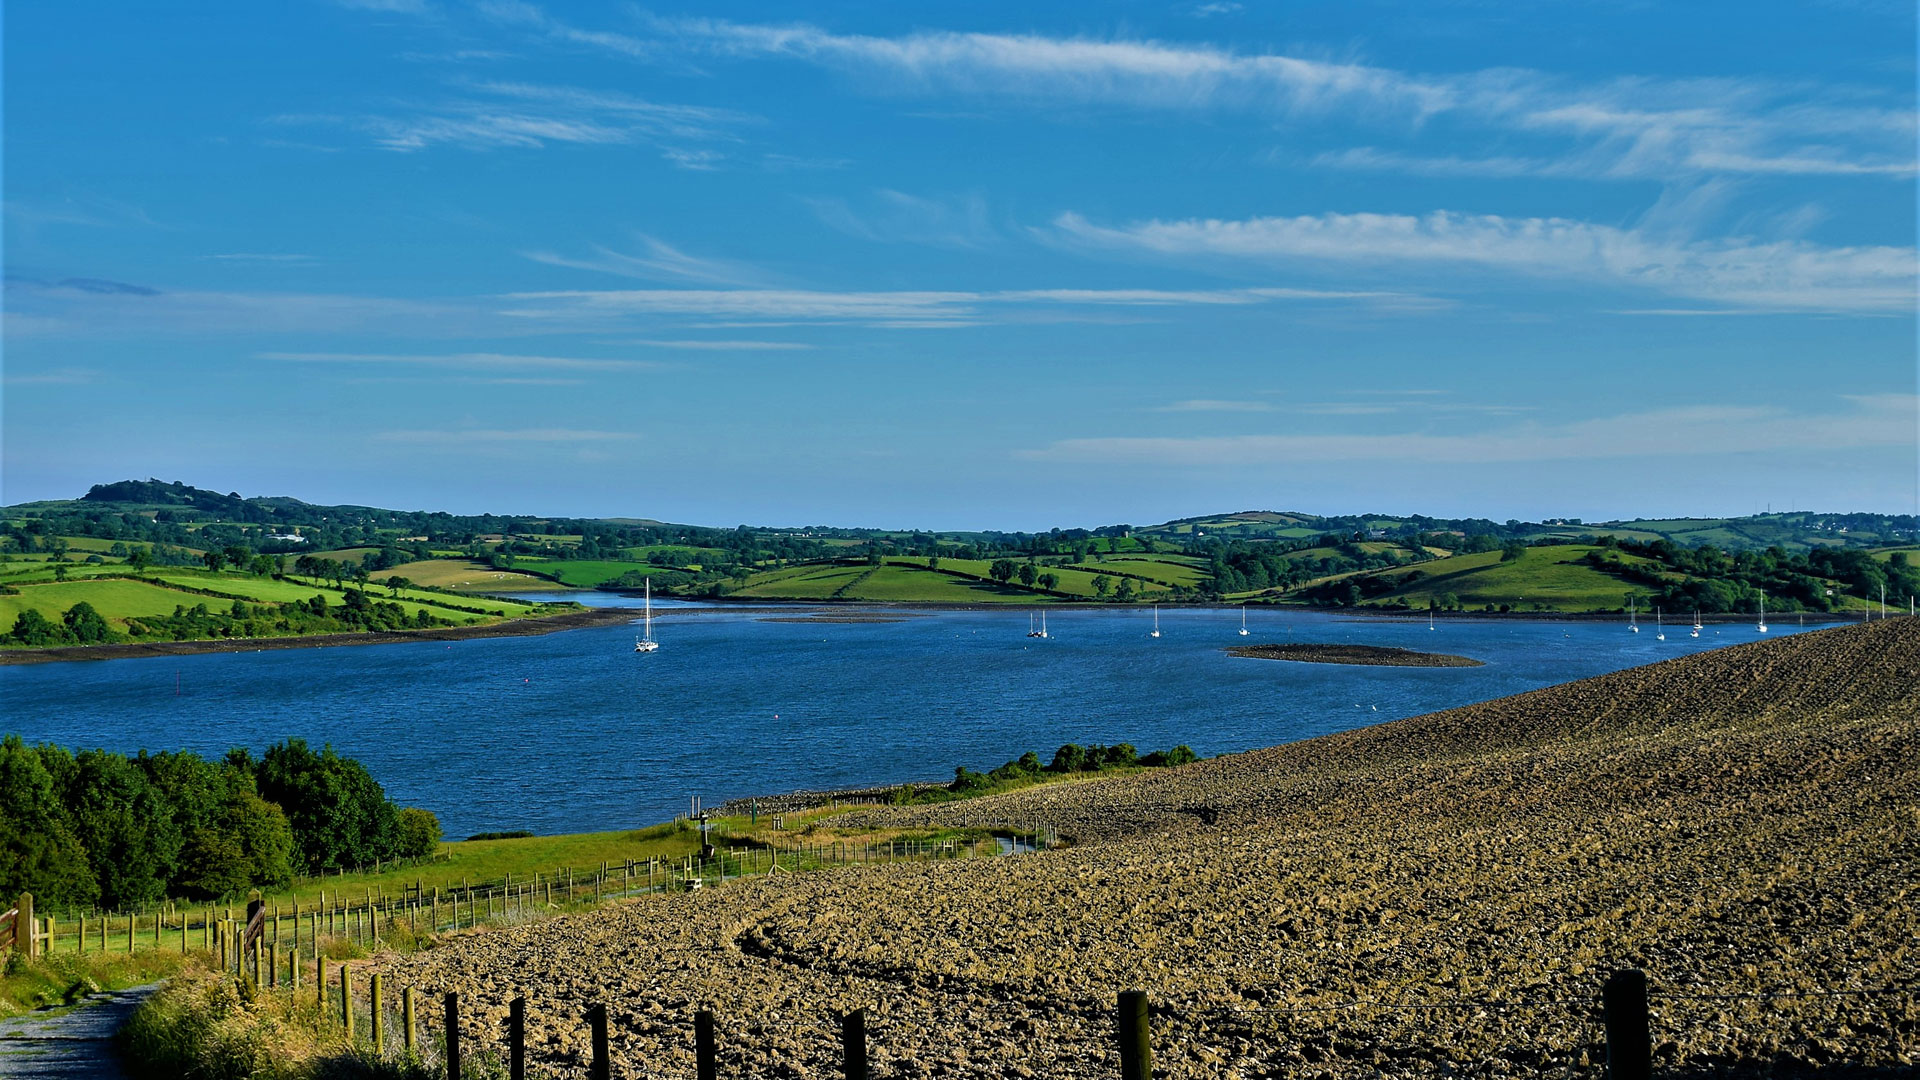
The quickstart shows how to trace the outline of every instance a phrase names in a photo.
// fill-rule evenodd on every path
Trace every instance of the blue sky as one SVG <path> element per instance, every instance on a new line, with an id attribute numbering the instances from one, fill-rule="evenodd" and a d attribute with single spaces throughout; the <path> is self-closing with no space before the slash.
<path id="1" fill-rule="evenodd" d="M 1789 508 L 1915 512 L 1920 480 L 1915 330 L 1915 20 L 1911 4 L 1384 3 L 577 5 L 439 0 L 9 6 L 5 18 L 5 502 L 73 496 L 95 482 L 148 475 L 250 494 L 445 510 L 647 516 L 679 521 L 1048 528 L 1258 508 L 1590 519 Z"/>

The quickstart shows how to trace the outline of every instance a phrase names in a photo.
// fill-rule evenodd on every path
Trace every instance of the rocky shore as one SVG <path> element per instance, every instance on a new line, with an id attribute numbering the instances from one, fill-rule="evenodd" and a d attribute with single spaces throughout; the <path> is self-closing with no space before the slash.
<path id="1" fill-rule="evenodd" d="M 1009 819 L 1050 823 L 1077 842 L 1062 850 L 1015 859 L 891 864 L 752 880 L 489 932 L 385 962 L 394 979 L 429 992 L 462 991 L 470 1046 L 498 1049 L 509 999 L 528 996 L 531 1065 L 565 1077 L 585 1072 L 588 1002 L 608 1005 L 614 1077 L 693 1074 L 693 1012 L 716 1011 L 723 1074 L 824 1079 L 840 1068 L 835 1015 L 866 1008 L 876 1077 L 1117 1076 L 1111 1009 L 1120 989 L 1150 992 L 1157 1072 L 1172 1077 L 1602 1077 L 1598 992 L 1609 970 L 1638 966 L 1652 981 L 1657 1072 L 1683 1077 L 1911 1076 L 1920 1034 L 1913 975 L 1920 959 L 1920 620 L 1893 620 L 1712 651 L 1474 706 L 1186 766 L 956 803 L 858 810 L 865 822 L 940 827 Z"/>

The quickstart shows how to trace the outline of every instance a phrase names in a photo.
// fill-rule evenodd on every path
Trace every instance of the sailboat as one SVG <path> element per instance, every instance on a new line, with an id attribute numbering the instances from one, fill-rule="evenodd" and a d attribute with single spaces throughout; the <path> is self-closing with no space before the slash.
<path id="1" fill-rule="evenodd" d="M 1759 613 L 1757 629 L 1758 633 L 1768 633 L 1768 628 L 1765 620 L 1764 607 L 1764 594 L 1761 594 L 1759 601 Z"/>
<path id="2" fill-rule="evenodd" d="M 1154 621 L 1154 627 L 1150 633 L 1149 637 L 1157 638 L 1161 636 L 1158 621 L 1158 609 L 1156 604 L 1153 609 Z"/>
<path id="3" fill-rule="evenodd" d="M 1430 607 L 1429 612 L 1429 630 L 1433 631 L 1436 629 L 1434 619 L 1435 621 L 1434 610 Z"/>
<path id="4" fill-rule="evenodd" d="M 1243 605 L 1242 610 L 1242 625 L 1238 631 L 1238 636 L 1249 636 L 1249 631 L 1246 624 L 1246 609 Z"/>
<path id="5" fill-rule="evenodd" d="M 649 577 L 645 583 L 645 597 L 644 630 L 643 636 L 637 639 L 634 648 L 635 653 L 645 653 L 656 651 L 659 647 L 658 643 L 653 640 L 651 632 L 651 590 Z"/>
<path id="6" fill-rule="evenodd" d="M 1636 621 L 1634 601 L 1630 597 L 1629 630 L 1633 633 L 1639 633 L 1639 628 Z"/>
<path id="7" fill-rule="evenodd" d="M 1702 626 L 1698 609 L 1696 609 L 1695 616 L 1690 635 L 1692 638 L 1699 638 Z"/>
<path id="8" fill-rule="evenodd" d="M 1043 610 L 1040 614 L 1040 627 L 1036 637 L 1043 639 L 1048 639 L 1049 635 L 1046 623 L 1046 614 Z"/>
<path id="9" fill-rule="evenodd" d="M 1035 628 L 1034 619 L 1034 613 L 1029 611 L 1029 630 L 1026 636 L 1030 638 L 1034 638 L 1039 636 Z"/>
<path id="10" fill-rule="evenodd" d="M 1661 641 L 1665 640 L 1662 612 L 1656 607 L 1656 617 L 1657 629 L 1656 640 Z"/>

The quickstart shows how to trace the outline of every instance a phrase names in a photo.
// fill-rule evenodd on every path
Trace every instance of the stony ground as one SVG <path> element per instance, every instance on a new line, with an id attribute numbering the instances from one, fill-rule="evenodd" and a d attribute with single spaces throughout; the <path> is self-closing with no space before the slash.
<path id="1" fill-rule="evenodd" d="M 610 1006 L 614 1076 L 692 1076 L 692 1012 L 717 1012 L 725 1076 L 826 1077 L 839 1067 L 833 1015 L 868 1009 L 876 1076 L 1117 1076 L 1110 1017 L 1116 991 L 1139 987 L 1153 995 L 1156 1065 L 1169 1076 L 1599 1076 L 1602 1054 L 1596 995 L 1609 969 L 1634 965 L 1650 973 L 1662 1075 L 1910 1077 L 1920 1041 L 1920 621 L 1896 620 L 1740 646 L 1479 705 L 1196 765 L 953 804 L 865 811 L 890 823 L 1050 822 L 1076 842 L 1066 850 L 998 861 L 865 867 L 745 883 L 489 933 L 389 963 L 399 982 L 467 995 L 467 1039 L 498 1047 L 510 998 L 529 997 L 533 1063 L 562 1076 L 584 1074 L 587 1001 Z"/>

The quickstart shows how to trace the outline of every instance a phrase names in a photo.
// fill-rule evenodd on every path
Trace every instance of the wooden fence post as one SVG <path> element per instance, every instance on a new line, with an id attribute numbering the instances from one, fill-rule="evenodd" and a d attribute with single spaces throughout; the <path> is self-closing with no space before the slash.
<path id="1" fill-rule="evenodd" d="M 351 966 L 343 963 L 340 967 L 340 1012 L 348 1044 L 352 1045 L 355 1035 L 354 1018 L 351 999 Z"/>
<path id="2" fill-rule="evenodd" d="M 37 927 L 35 919 L 34 896 L 27 890 L 18 895 L 12 926 L 12 950 L 30 960 L 36 955 L 35 950 L 34 932 Z"/>
<path id="3" fill-rule="evenodd" d="M 714 1017 L 712 1012 L 707 1010 L 696 1011 L 695 1024 L 696 1048 L 696 1080 L 716 1080 L 716 1043 Z"/>
<path id="4" fill-rule="evenodd" d="M 316 1006 L 324 1015 L 326 1003 L 325 999 L 327 991 L 327 963 L 326 958 L 323 954 L 316 956 L 315 961 Z"/>
<path id="5" fill-rule="evenodd" d="M 516 996 L 510 1003 L 508 1034 L 509 1050 L 509 1080 L 525 1080 L 525 1035 L 526 1001 L 524 996 Z"/>
<path id="6" fill-rule="evenodd" d="M 1121 992 L 1118 999 L 1117 1026 L 1121 1064 L 1121 1080 L 1151 1080 L 1152 1064 L 1151 1038 L 1146 993 L 1138 990 Z"/>
<path id="7" fill-rule="evenodd" d="M 863 1009 L 856 1009 L 846 1014 L 842 1021 L 844 1072 L 845 1080 L 869 1080 L 865 1013 Z"/>
<path id="8" fill-rule="evenodd" d="M 403 1046 L 410 1056 L 416 1051 L 417 1043 L 415 1007 L 415 995 L 413 987 L 407 985 L 402 992 Z"/>
<path id="9" fill-rule="evenodd" d="M 1603 990 L 1607 1053 L 1606 1080 L 1651 1080 L 1651 1047 L 1647 981 L 1645 972 L 1635 969 L 1624 969 L 1611 974 Z"/>
<path id="10" fill-rule="evenodd" d="M 371 975 L 370 993 L 371 997 L 370 1015 L 371 1019 L 370 1025 L 373 1048 L 376 1055 L 382 1054 L 385 1048 L 384 1037 L 383 994 L 383 973 L 376 972 Z"/>
<path id="11" fill-rule="evenodd" d="M 458 1025 L 459 1015 L 458 992 L 447 992 L 444 999 L 445 1043 L 445 1057 L 448 1080 L 461 1080 L 461 1063 Z"/>
<path id="12" fill-rule="evenodd" d="M 607 1011 L 604 1003 L 595 1003 L 589 1006 L 587 1016 L 591 1033 L 591 1059 L 588 1074 L 589 1080 L 610 1080 L 610 1065 L 608 1048 Z"/>

